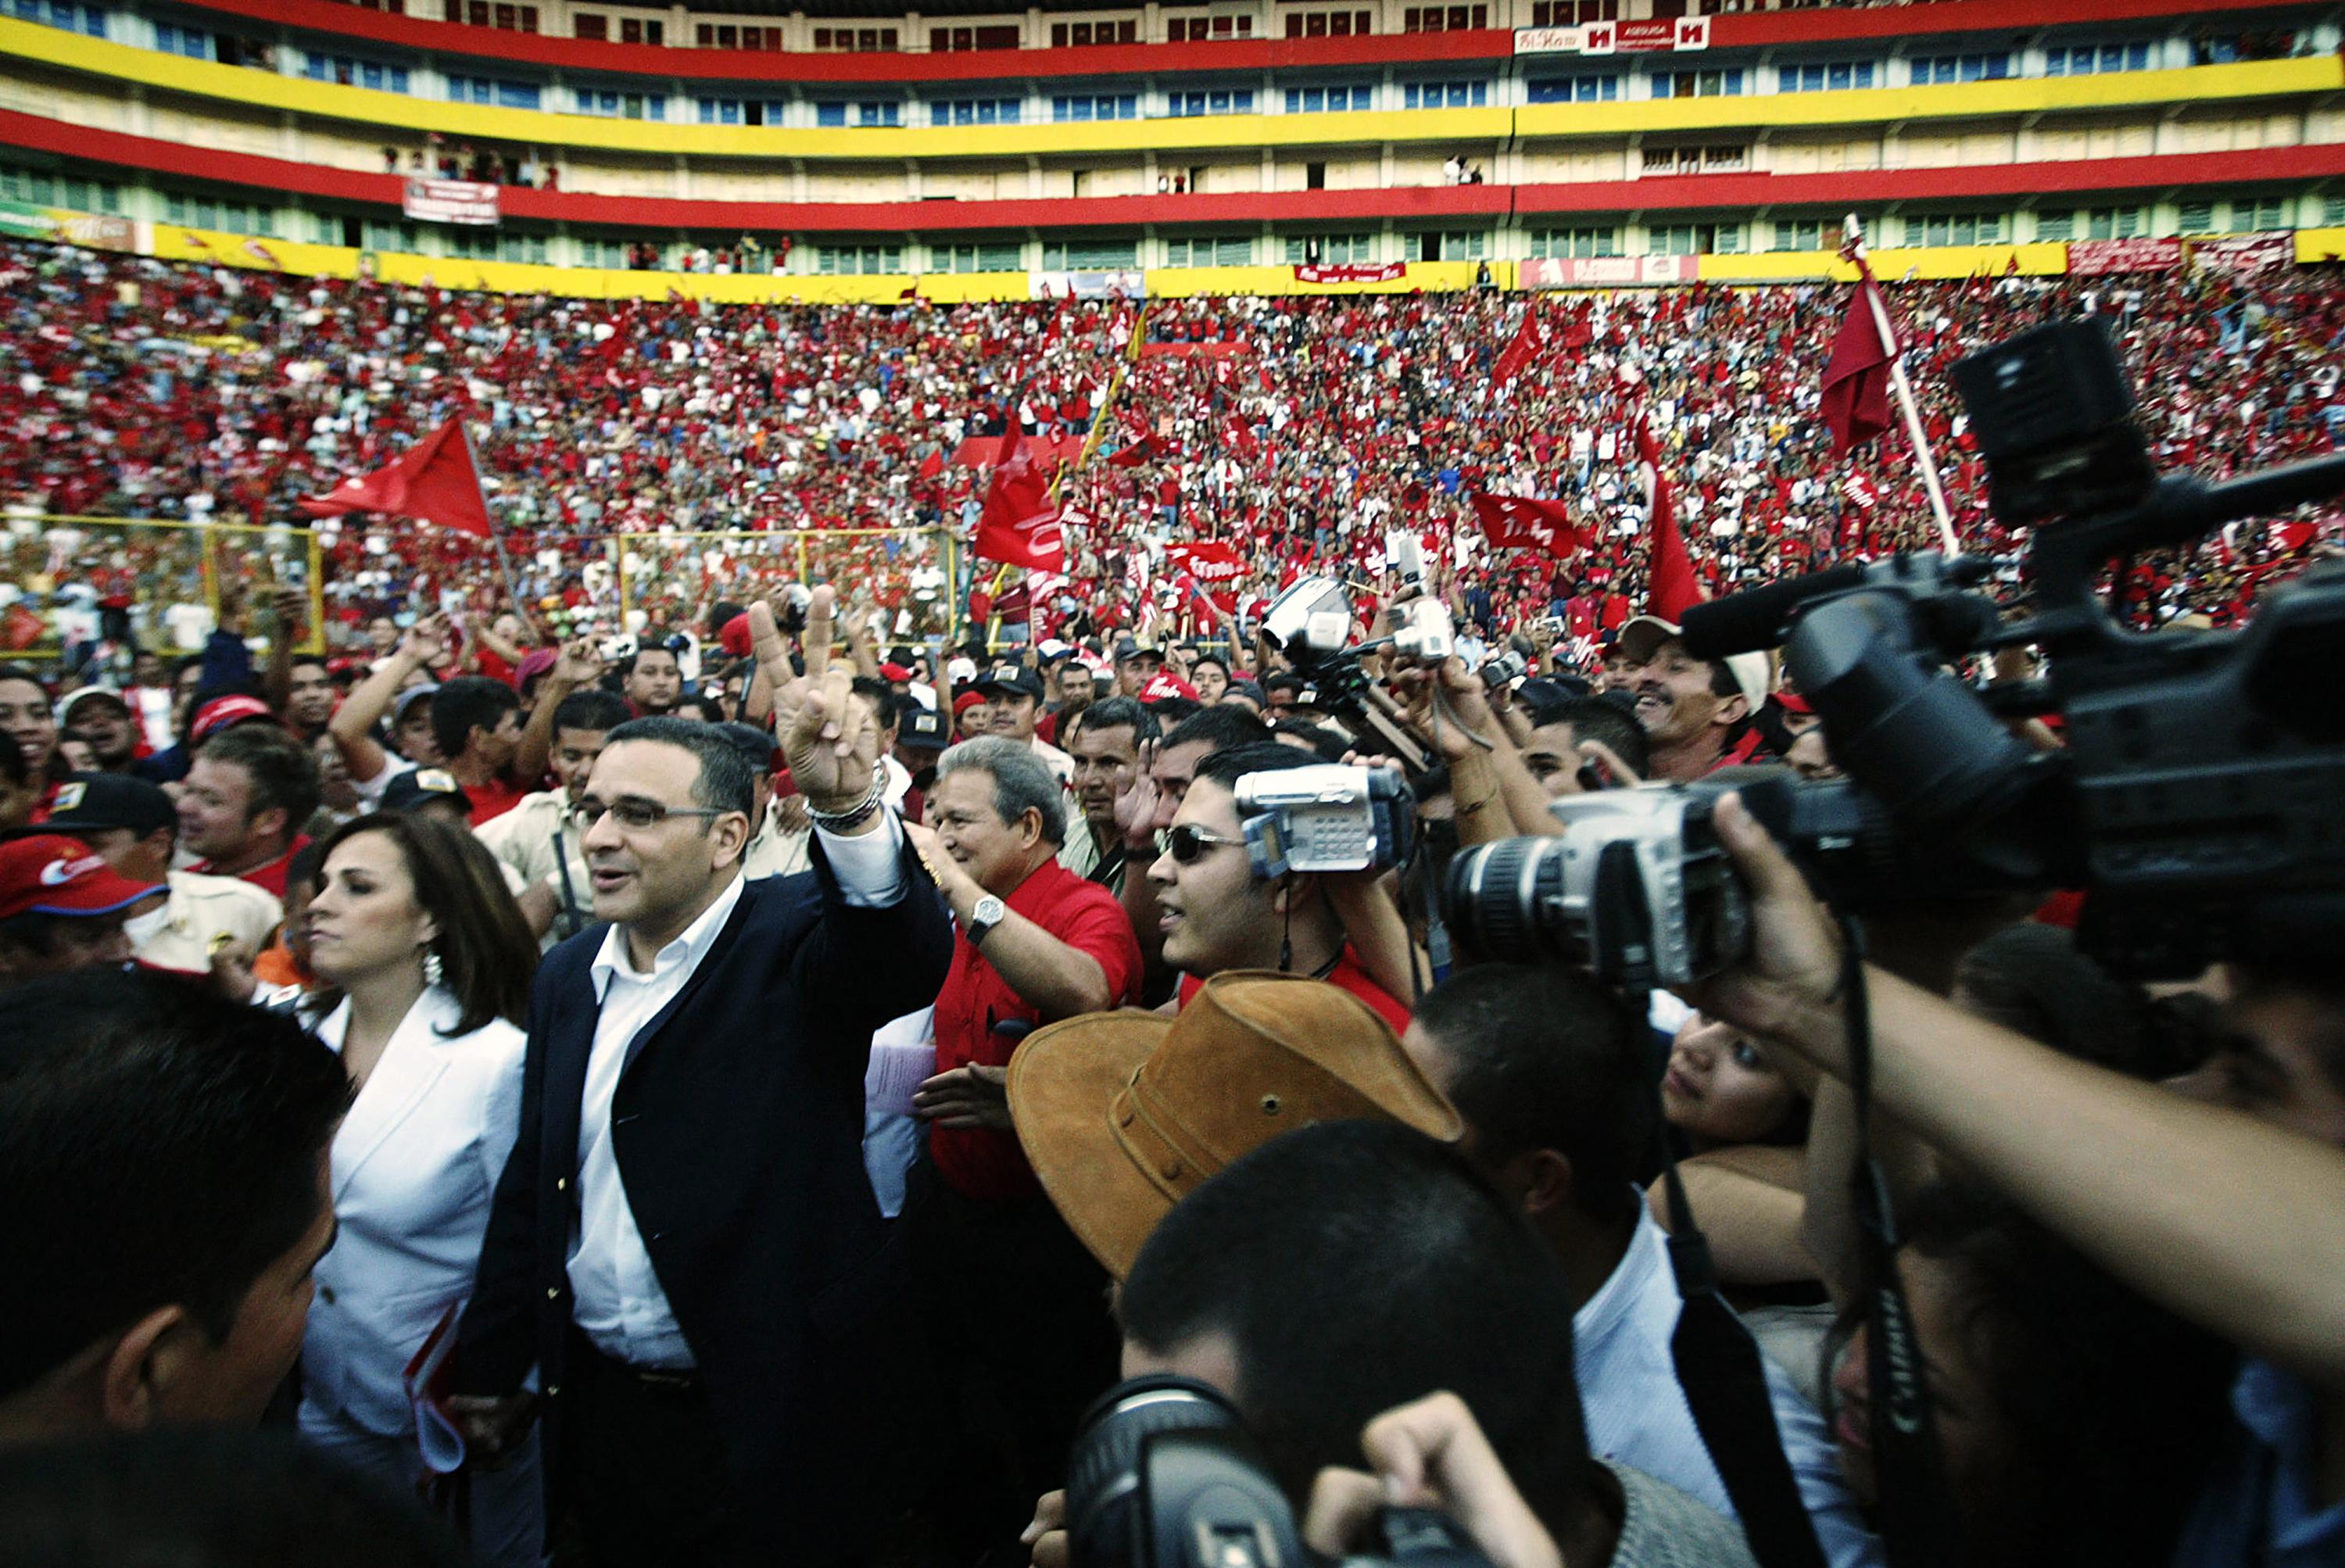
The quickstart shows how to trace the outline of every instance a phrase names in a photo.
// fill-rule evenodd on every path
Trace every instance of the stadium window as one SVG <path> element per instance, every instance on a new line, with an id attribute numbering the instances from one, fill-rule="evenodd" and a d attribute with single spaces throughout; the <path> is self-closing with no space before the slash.
<path id="1" fill-rule="evenodd" d="M 2345 226 L 2345 196 L 2331 195 L 2324 198 L 2323 226 Z"/>
<path id="2" fill-rule="evenodd" d="M 1287 89 L 1285 97 L 1287 113 L 1366 111 L 1373 107 L 1373 87 L 1362 85 Z"/>
<path id="3" fill-rule="evenodd" d="M 1749 162 L 1749 148 L 1739 145 L 1712 145 L 1702 148 L 1702 166 L 1705 172 L 1739 172 L 1746 169 Z"/>
<path id="4" fill-rule="evenodd" d="M 2148 227 L 2147 209 L 2139 207 L 2113 207 L 2088 209 L 2086 214 L 2086 238 L 2093 239 L 2126 239 L 2147 235 Z"/>
<path id="5" fill-rule="evenodd" d="M 1020 47 L 1020 29 L 1015 24 L 972 27 L 937 27 L 929 30 L 930 50 L 938 53 L 979 50 L 1014 49 Z"/>
<path id="6" fill-rule="evenodd" d="M 2295 227 L 2290 210 L 2292 204 L 2288 199 L 2272 198 L 2251 200 L 2235 200 L 2229 204 L 2229 230 L 2235 232 L 2289 229 Z"/>
<path id="7" fill-rule="evenodd" d="M 2154 48 L 2148 42 L 2137 42 L 2049 48 L 2046 53 L 2046 76 L 2069 76 L 2152 69 Z"/>
<path id="8" fill-rule="evenodd" d="M 929 247 L 930 270 L 952 272 L 1012 272 L 1024 270 L 1021 244 L 1014 242 Z"/>
<path id="9" fill-rule="evenodd" d="M 1166 265 L 1172 267 L 1251 266 L 1254 260 L 1254 240 L 1249 237 L 1172 239 L 1166 241 Z"/>
<path id="10" fill-rule="evenodd" d="M 1652 97 L 1657 98 L 1682 98 L 1704 97 L 1740 96 L 1744 92 L 1744 71 L 1739 67 L 1716 70 L 1656 73 L 1653 78 Z"/>
<path id="11" fill-rule="evenodd" d="M 1572 228 L 1535 231 L 1529 237 L 1529 254 L 1535 259 L 1590 259 L 1615 257 L 1621 254 L 1619 234 L 1618 228 Z"/>
<path id="12" fill-rule="evenodd" d="M 1253 89 L 1218 89 L 1211 91 L 1169 92 L 1166 100 L 1167 116 L 1177 117 L 1213 115 L 1244 114 L 1248 115 L 1254 113 L 1255 95 Z"/>
<path id="13" fill-rule="evenodd" d="M 1019 124 L 1021 117 L 1021 102 L 1016 98 L 947 99 L 929 104 L 931 125 L 935 127 L 1009 124 Z"/>
<path id="14" fill-rule="evenodd" d="M 2209 234 L 2215 231 L 2214 204 L 2209 200 L 2182 203 L 2178 211 L 2178 232 L 2186 235 Z"/>
<path id="15" fill-rule="evenodd" d="M 2005 79 L 2012 75 L 2009 54 L 1968 54 L 1915 57 L 1910 62 L 1912 85 L 1938 85 Z"/>
<path id="16" fill-rule="evenodd" d="M 1170 42 L 1204 42 L 1215 39 L 1252 38 L 1254 17 L 1250 14 L 1241 14 L 1233 16 L 1225 14 L 1215 15 L 1201 15 L 1169 18 L 1167 36 Z"/>
<path id="17" fill-rule="evenodd" d="M 1778 91 L 1784 93 L 1869 89 L 1874 85 L 1874 64 L 1870 61 L 1842 61 L 1785 66 L 1779 70 Z"/>
<path id="18" fill-rule="evenodd" d="M 1417 236 L 1417 259 L 1427 261 L 1445 260 L 1477 260 L 1487 257 L 1488 236 L 1478 232 L 1426 231 Z"/>
<path id="19" fill-rule="evenodd" d="M 1619 0 L 1537 0 L 1531 7 L 1530 25 L 1534 27 L 1568 26 L 1598 21 L 1619 20 L 1620 12 Z"/>
<path id="20" fill-rule="evenodd" d="M 1655 256 L 1687 256 L 1702 254 L 1706 247 L 1704 241 L 1711 237 L 1705 225 L 1671 225 L 1649 228 L 1645 254 Z"/>
<path id="21" fill-rule="evenodd" d="M 1284 242 L 1286 262 L 1291 265 L 1313 264 L 1315 246 L 1315 264 L 1367 264 L 1376 260 L 1376 236 L 1363 233 L 1288 237 Z"/>
<path id="22" fill-rule="evenodd" d="M 1061 47 L 1137 43 L 1137 19 L 1102 21 L 1053 24 L 1051 33 L 1051 47 Z"/>
<path id="23" fill-rule="evenodd" d="M 157 23 L 155 27 L 156 47 L 162 52 L 170 53 L 198 60 L 212 60 L 215 56 L 215 42 L 211 33 Z M 21 15 L 26 9 L 20 2 L 19 10 Z"/>
<path id="24" fill-rule="evenodd" d="M 587 268 L 623 270 L 628 266 L 628 252 L 635 241 L 620 239 L 582 238 L 574 240 L 578 260 L 576 264 Z"/>
<path id="25" fill-rule="evenodd" d="M 1412 33 L 1483 29 L 1488 27 L 1488 6 L 1480 5 L 1469 5 L 1408 7 L 1404 12 L 1403 31 Z"/>
<path id="26" fill-rule="evenodd" d="M 1366 10 L 1291 12 L 1285 17 L 1285 36 L 1289 38 L 1332 36 L 1366 36 L 1373 32 L 1373 12 Z"/>
<path id="27" fill-rule="evenodd" d="M 665 98 L 632 93 L 577 88 L 573 90 L 577 113 L 602 117 L 664 121 L 665 117 Z"/>
<path id="28" fill-rule="evenodd" d="M 1131 241 L 1094 241 L 1077 243 L 1051 242 L 1043 247 L 1042 268 L 1047 270 L 1130 270 L 1137 265 L 1136 243 Z"/>
<path id="29" fill-rule="evenodd" d="M 1137 94 L 1101 94 L 1055 97 L 1052 100 L 1052 119 L 1061 123 L 1085 123 L 1095 120 L 1134 119 L 1139 116 Z"/>
<path id="30" fill-rule="evenodd" d="M 1486 107 L 1488 100 L 1488 83 L 1480 81 L 1469 82 L 1406 83 L 1404 87 L 1404 107 L 1408 109 L 1427 109 L 1479 107 Z"/>
<path id="31" fill-rule="evenodd" d="M 364 247 L 371 250 L 414 253 L 421 249 L 418 227 L 411 223 L 368 219 L 362 226 L 361 238 Z"/>
<path id="32" fill-rule="evenodd" d="M 2006 239 L 2005 221 L 2002 214 L 1908 214 L 1904 219 L 1904 244 L 1908 246 L 1955 246 L 2001 243 Z"/>
<path id="33" fill-rule="evenodd" d="M 15 0 L 14 10 L 17 19 L 48 25 L 64 30 L 79 32 L 94 37 L 106 38 L 106 12 L 101 6 L 75 4 L 67 0 Z M 181 52 L 165 45 L 157 45 L 168 52 Z"/>
<path id="34" fill-rule="evenodd" d="M 191 198 L 174 193 L 165 193 L 165 216 L 168 222 L 189 228 L 218 230 L 266 238 L 276 236 L 276 214 L 271 210 L 237 202 L 223 202 L 206 198 Z"/>
<path id="35" fill-rule="evenodd" d="M 580 40 L 608 41 L 608 18 L 603 15 L 577 13 L 573 17 L 574 36 Z"/>
<path id="36" fill-rule="evenodd" d="M 452 101 L 535 110 L 541 107 L 541 89 L 533 84 L 507 79 L 482 78 L 451 74 L 445 78 L 448 98 Z M 581 107 L 581 113 L 595 112 Z"/>
<path id="37" fill-rule="evenodd" d="M 838 246 L 826 245 L 819 248 L 817 259 L 817 271 L 824 275 L 862 275 L 902 272 L 902 252 L 898 246 Z"/>
<path id="38" fill-rule="evenodd" d="M 2061 241 L 2074 239 L 2076 231 L 2076 213 L 2066 210 L 2039 211 L 2035 219 L 2035 239 L 2039 241 Z"/>
<path id="39" fill-rule="evenodd" d="M 622 17 L 621 22 L 621 42 L 624 44 L 660 46 L 664 44 L 664 25 L 663 21 L 627 17 Z"/>
<path id="40" fill-rule="evenodd" d="M 1583 75 L 1531 80 L 1528 84 L 1528 101 L 1534 104 L 1575 102 L 1585 103 L 1619 101 L 1621 80 L 1619 75 Z"/>
<path id="41" fill-rule="evenodd" d="M 325 81 L 403 94 L 409 91 L 410 76 L 404 67 L 385 66 L 376 62 L 310 52 L 305 56 L 304 75 L 310 80 Z"/>

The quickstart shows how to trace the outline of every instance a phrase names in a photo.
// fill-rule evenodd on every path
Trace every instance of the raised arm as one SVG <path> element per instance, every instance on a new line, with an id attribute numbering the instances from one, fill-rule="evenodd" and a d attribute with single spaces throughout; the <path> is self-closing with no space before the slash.
<path id="1" fill-rule="evenodd" d="M 396 650 L 381 662 L 338 708 L 328 728 L 353 779 L 364 783 L 380 776 L 387 762 L 386 754 L 371 733 L 410 677 L 444 654 L 448 631 L 445 616 L 436 614 L 420 621 L 406 632 Z"/>
<path id="2" fill-rule="evenodd" d="M 536 704 L 516 748 L 512 769 L 514 779 L 533 786 L 546 772 L 554 735 L 556 712 L 564 697 L 590 684 L 601 674 L 602 663 L 593 638 L 578 638 L 563 647 L 541 686 Z"/>

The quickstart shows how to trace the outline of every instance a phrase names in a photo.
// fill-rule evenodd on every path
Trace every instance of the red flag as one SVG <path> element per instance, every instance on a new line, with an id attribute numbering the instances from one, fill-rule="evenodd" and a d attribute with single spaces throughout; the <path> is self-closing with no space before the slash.
<path id="1" fill-rule="evenodd" d="M 1475 493 L 1470 502 L 1487 540 L 1497 549 L 1538 549 L 1559 558 L 1577 552 L 1581 541 L 1571 523 L 1568 504 L 1558 500 Z"/>
<path id="2" fill-rule="evenodd" d="M 1249 423 L 1242 416 L 1233 416 L 1226 423 L 1225 434 L 1231 449 L 1242 460 L 1250 461 L 1258 453 L 1259 447 Z"/>
<path id="3" fill-rule="evenodd" d="M 312 516 L 336 515 L 353 511 L 370 511 L 420 519 L 484 538 L 492 536 L 492 526 L 460 418 L 452 418 L 414 445 L 394 463 L 370 474 L 346 480 L 325 496 L 300 499 L 299 505 Z"/>
<path id="4" fill-rule="evenodd" d="M 1537 304 L 1528 307 L 1518 332 L 1497 359 L 1492 372 L 1493 389 L 1505 387 L 1518 375 L 1531 368 L 1545 352 L 1555 335 Z"/>
<path id="5" fill-rule="evenodd" d="M 1128 469 L 1137 466 L 1155 454 L 1153 435 L 1142 435 L 1127 444 L 1110 456 L 1107 461 L 1112 465 Z"/>
<path id="6" fill-rule="evenodd" d="M 1879 289 L 1868 271 L 1860 279 L 1822 378 L 1820 416 L 1833 433 L 1835 457 L 1872 440 L 1890 427 L 1890 366 L 1897 349 L 1884 341 L 1873 306 Z"/>
<path id="7" fill-rule="evenodd" d="M 1058 510 L 1050 501 L 1047 478 L 1037 470 L 1019 428 L 1013 425 L 989 484 L 973 546 L 978 557 L 1033 569 L 1059 571 L 1064 570 L 1064 538 Z"/>
<path id="8" fill-rule="evenodd" d="M 1640 460 L 1646 470 L 1650 498 L 1648 530 L 1648 613 L 1672 623 L 1681 622 L 1685 609 L 1705 601 L 1675 515 L 1672 492 L 1660 471 L 1660 452 L 1643 412 L 1638 413 L 1635 433 Z"/>
<path id="9" fill-rule="evenodd" d="M 1851 473 L 1843 481 L 1841 488 L 1844 496 L 1859 509 L 1868 512 L 1874 510 L 1879 503 L 1879 493 L 1873 484 L 1861 474 Z"/>
<path id="10" fill-rule="evenodd" d="M 939 449 L 929 453 L 919 465 L 918 471 L 919 476 L 925 480 L 932 480 L 939 477 L 944 466 L 943 450 Z"/>

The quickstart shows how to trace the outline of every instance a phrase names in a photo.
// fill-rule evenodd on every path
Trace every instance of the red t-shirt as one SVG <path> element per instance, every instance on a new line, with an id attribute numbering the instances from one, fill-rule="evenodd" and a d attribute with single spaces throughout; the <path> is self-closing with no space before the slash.
<path id="1" fill-rule="evenodd" d="M 1117 1006 L 1134 1001 L 1142 969 L 1142 955 L 1128 916 L 1114 895 L 1050 860 L 1036 870 L 1004 901 L 1010 910 L 1040 926 L 1051 936 L 1099 962 Z M 993 1033 L 998 1024 L 1014 1020 L 1040 1026 L 1041 1013 L 1019 996 L 964 936 L 957 941 L 949 972 L 935 1004 L 936 1070 L 941 1073 L 969 1064 L 1005 1066 L 1018 1041 Z M 937 1126 L 929 1129 L 931 1153 L 939 1174 L 959 1192 L 972 1198 L 1001 1200 L 1033 1196 L 1041 1191 L 1014 1133 Z"/>
<path id="2" fill-rule="evenodd" d="M 1411 1008 L 1381 987 L 1363 968 L 1355 949 L 1348 942 L 1344 948 L 1335 967 L 1325 977 L 1325 981 L 1357 996 L 1386 1019 L 1396 1033 L 1405 1033 L 1411 1020 Z M 1184 972 L 1179 984 L 1178 1000 L 1183 1009 L 1203 986 L 1203 981 Z"/>
<path id="3" fill-rule="evenodd" d="M 463 787 L 470 805 L 469 822 L 475 828 L 508 811 L 531 791 L 497 774 L 487 784 Z"/>
<path id="4" fill-rule="evenodd" d="M 243 873 L 238 878 L 265 890 L 282 901 L 286 894 L 290 860 L 299 850 L 311 842 L 310 837 L 298 834 L 283 856 Z M 198 873 L 218 875 L 209 860 L 198 862 L 188 869 Z"/>

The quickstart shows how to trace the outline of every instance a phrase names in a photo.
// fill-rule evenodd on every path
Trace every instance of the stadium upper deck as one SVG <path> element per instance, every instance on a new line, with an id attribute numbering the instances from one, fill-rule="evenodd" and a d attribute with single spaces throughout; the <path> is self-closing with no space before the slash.
<path id="1" fill-rule="evenodd" d="M 417 0 L 418 16 L 310 0 L 136 5 L 7 0 L 0 19 L 0 178 L 16 200 L 300 245 L 577 267 L 678 266 L 706 251 L 743 270 L 815 276 L 1411 265 L 1415 287 L 1524 278 L 1510 263 L 1636 259 L 1639 276 L 1812 276 L 1823 270 L 1840 211 L 1867 211 L 1881 243 L 1944 250 L 1924 271 L 1968 270 L 1979 247 L 2018 249 L 2024 270 L 2049 268 L 2041 248 L 2064 241 L 2345 224 L 2345 78 L 2332 13 L 2321 7 L 2096 0 L 2046 9 L 1995 0 L 1677 17 L 1600 0 L 1508 0 L 1460 7 L 1304 1 L 981 15 L 746 16 L 563 3 L 531 6 Z M 401 215 L 407 177 L 447 165 L 499 184 L 497 226 L 453 229 Z"/>

